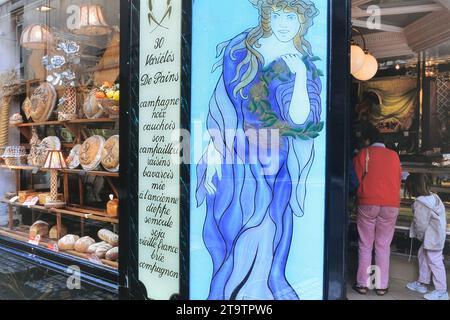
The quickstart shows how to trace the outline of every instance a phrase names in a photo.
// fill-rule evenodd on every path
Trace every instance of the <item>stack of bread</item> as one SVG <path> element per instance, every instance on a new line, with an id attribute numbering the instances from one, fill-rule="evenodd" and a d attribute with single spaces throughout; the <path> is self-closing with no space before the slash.
<path id="1" fill-rule="evenodd" d="M 91 254 L 95 256 L 100 259 L 105 259 L 111 261 L 118 261 L 118 251 L 119 239 L 118 235 L 109 230 L 105 229 L 101 229 L 98 233 L 98 236 L 101 242 L 97 242 L 90 237 L 84 237 L 80 238 L 79 236 L 70 234 L 65 236 L 58 241 L 58 245 L 59 249 L 65 251 L 70 250 L 74 250 L 80 253 Z"/>

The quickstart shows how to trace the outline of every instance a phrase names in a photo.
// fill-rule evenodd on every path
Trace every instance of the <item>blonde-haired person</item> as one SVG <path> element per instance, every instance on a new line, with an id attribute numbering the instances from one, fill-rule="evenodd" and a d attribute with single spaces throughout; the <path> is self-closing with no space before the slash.
<path id="1" fill-rule="evenodd" d="M 303 216 L 307 211 L 305 206 L 307 179 L 315 158 L 314 141 L 321 129 L 321 81 L 312 56 L 312 44 L 304 39 L 319 12 L 311 0 L 251 0 L 259 15 L 259 24 L 243 32 L 218 46 L 217 51 L 224 58 L 214 67 L 222 67 L 222 72 L 210 102 L 207 123 L 211 140 L 197 168 L 197 201 L 199 206 L 206 202 L 206 215 L 203 233 L 203 239 L 213 262 L 213 269 L 208 299 L 220 300 L 237 299 L 299 299 L 298 284 L 291 284 L 285 274 L 293 236 L 294 216 Z M 281 135 L 276 145 L 261 146 L 264 137 L 260 130 L 278 130 Z M 240 149 L 239 141 L 245 141 L 245 147 L 256 143 L 241 133 L 250 128 L 258 134 L 256 155 L 253 148 Z M 294 133 L 301 129 L 309 130 L 310 139 L 300 138 Z M 269 148 L 269 156 L 261 155 L 260 148 Z M 277 161 L 266 166 L 267 160 L 273 160 L 275 153 Z M 232 133 L 236 138 L 230 140 Z"/>

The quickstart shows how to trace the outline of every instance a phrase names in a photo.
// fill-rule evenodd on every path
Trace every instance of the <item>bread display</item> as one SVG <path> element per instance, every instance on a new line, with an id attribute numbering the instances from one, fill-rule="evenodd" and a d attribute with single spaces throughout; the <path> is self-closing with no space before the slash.
<path id="1" fill-rule="evenodd" d="M 111 137 L 105 142 L 104 147 L 102 153 L 102 157 L 101 161 L 102 165 L 107 171 L 112 172 L 118 172 L 119 170 L 119 135 L 115 135 Z"/>
<path id="2" fill-rule="evenodd" d="M 119 248 L 117 247 L 115 247 L 106 252 L 105 259 L 112 261 L 117 261 L 119 257 Z"/>
<path id="3" fill-rule="evenodd" d="M 99 118 L 103 115 L 104 111 L 102 106 L 99 102 L 98 98 L 97 97 L 97 93 L 100 91 L 96 88 L 90 91 L 85 99 L 83 106 L 83 111 L 87 119 L 94 119 Z"/>
<path id="4" fill-rule="evenodd" d="M 39 220 L 40 221 L 36 221 L 30 228 L 29 235 L 34 238 L 35 237 L 38 235 L 39 235 L 42 237 L 47 236 L 49 233 L 49 224 L 43 221 Z"/>
<path id="5" fill-rule="evenodd" d="M 61 228 L 59 238 L 57 232 L 57 227 L 56 225 L 52 227 L 49 232 L 49 238 L 53 240 L 57 240 L 62 237 L 66 236 L 68 232 L 67 231 L 67 227 L 63 225 L 61 225 Z"/>
<path id="6" fill-rule="evenodd" d="M 31 103 L 31 106 L 29 114 L 31 118 L 34 122 L 43 122 L 48 120 L 56 104 L 57 94 L 55 88 L 49 82 L 44 82 L 35 90 L 30 99 Z"/>
<path id="7" fill-rule="evenodd" d="M 107 229 L 100 229 L 98 233 L 98 237 L 109 244 L 114 247 L 118 246 L 119 242 L 119 236 L 111 231 Z"/>
<path id="8" fill-rule="evenodd" d="M 47 267 L 65 268 L 73 264 L 88 272 L 90 283 L 109 286 L 116 282 L 111 275 L 117 274 L 119 267 L 117 247 L 119 240 L 119 200 L 122 187 L 119 172 L 120 149 L 119 142 L 122 120 L 121 99 L 125 113 L 127 100 L 120 97 L 120 65 L 115 63 L 120 61 L 120 18 L 118 5 L 106 7 L 112 3 L 105 1 L 75 3 L 76 8 L 82 9 L 82 16 L 88 20 L 78 34 L 65 20 L 68 3 L 56 4 L 43 10 L 37 0 L 29 0 L 23 4 L 3 5 L 2 15 L 6 16 L 4 38 L 13 39 L 15 49 L 4 51 L 5 68 L 0 74 L 0 182 L 3 186 L 0 191 L 0 230 L 2 241 L 16 251 L 27 247 L 30 254 L 25 257 L 32 264 L 48 263 Z M 20 21 L 19 32 L 25 35 L 16 40 L 16 14 Z M 100 23 L 103 36 L 97 37 L 88 35 L 99 35 L 95 20 Z M 8 62 L 20 61 L 20 67 Z M 105 242 L 96 235 L 102 229 L 101 234 Z M 155 116 L 162 117 L 164 112 L 160 112 Z M 114 194 L 113 198 L 108 198 L 110 193 Z M 27 9 L 32 16 L 27 17 Z M 12 22 L 13 28 L 7 28 Z"/>
<path id="9" fill-rule="evenodd" d="M 89 171 L 95 170 L 99 166 L 101 159 L 103 149 L 105 142 L 104 138 L 98 135 L 94 135 L 86 140 L 82 145 L 80 150 L 79 157 L 80 163 L 84 170 Z"/>
<path id="10" fill-rule="evenodd" d="M 66 159 L 66 164 L 69 169 L 76 169 L 80 164 L 79 154 L 81 149 L 81 145 L 77 144 L 79 145 L 75 145 L 70 152 L 69 156 Z"/>
<path id="11" fill-rule="evenodd" d="M 82 253 L 86 253 L 87 252 L 89 247 L 95 243 L 95 240 L 90 237 L 86 236 L 87 237 L 83 237 L 77 240 L 74 247 L 75 251 Z"/>
<path id="12" fill-rule="evenodd" d="M 65 236 L 58 241 L 58 246 L 60 250 L 74 250 L 75 246 L 75 243 L 79 240 L 79 236 L 70 234 Z"/>

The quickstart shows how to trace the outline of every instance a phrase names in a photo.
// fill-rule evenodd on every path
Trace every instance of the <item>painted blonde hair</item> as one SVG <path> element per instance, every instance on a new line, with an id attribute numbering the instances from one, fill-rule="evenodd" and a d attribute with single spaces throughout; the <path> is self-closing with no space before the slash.
<path id="1" fill-rule="evenodd" d="M 301 54 L 306 55 L 312 55 L 312 51 L 311 44 L 305 38 L 309 29 L 313 24 L 313 20 L 319 13 L 313 2 L 309 0 L 249 0 L 259 12 L 259 24 L 257 27 L 250 29 L 245 40 L 231 49 L 231 58 L 235 61 L 234 53 L 239 50 L 243 49 L 247 49 L 247 54 L 243 60 L 237 67 L 236 74 L 232 82 L 233 83 L 239 80 L 242 68 L 248 66 L 240 81 L 235 88 L 233 93 L 236 98 L 238 92 L 243 99 L 243 89 L 255 79 L 258 71 L 259 62 L 264 63 L 264 58 L 255 48 L 260 48 L 259 39 L 272 36 L 271 21 L 271 12 L 280 10 L 296 12 L 299 16 L 301 27 L 298 34 L 294 38 L 294 45 Z"/>

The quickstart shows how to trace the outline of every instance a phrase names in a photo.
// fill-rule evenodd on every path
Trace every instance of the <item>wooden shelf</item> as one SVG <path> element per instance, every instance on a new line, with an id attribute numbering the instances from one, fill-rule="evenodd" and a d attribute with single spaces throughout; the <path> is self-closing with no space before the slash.
<path id="1" fill-rule="evenodd" d="M 57 170 L 61 173 L 66 174 L 73 174 L 83 176 L 87 175 L 90 176 L 99 176 L 117 178 L 119 177 L 119 173 L 115 173 L 106 171 L 87 171 L 80 169 L 66 169 L 62 170 Z M 47 172 L 50 170 L 48 169 L 32 166 L 23 165 L 19 166 L 14 166 L 0 165 L 0 169 L 18 170 L 31 171 L 37 172 L 39 171 L 43 172 Z"/>
<path id="2" fill-rule="evenodd" d="M 15 230 L 0 228 L 0 235 L 8 237 L 24 242 L 28 242 L 29 237 L 26 231 Z M 68 251 L 63 251 L 57 252 L 61 254 L 66 254 L 87 260 L 88 260 L 88 254 L 81 253 L 71 250 L 66 250 Z M 118 269 L 118 262 L 110 261 L 105 259 L 101 259 L 102 265 L 108 267 Z M 48 245 L 53 241 L 47 238 L 42 238 L 40 242 L 39 246 L 44 248 L 48 248 Z"/>
<path id="3" fill-rule="evenodd" d="M 85 125 L 102 123 L 103 124 L 114 123 L 118 122 L 118 118 L 100 118 L 98 119 L 79 119 L 68 121 L 52 121 L 40 122 L 36 123 L 34 122 L 24 123 L 12 125 L 9 127 L 16 128 L 22 128 L 38 126 L 54 126 L 61 125 L 59 126 L 70 125 Z"/>
<path id="4" fill-rule="evenodd" d="M 64 208 L 60 209 L 48 209 L 43 206 L 37 205 L 29 207 L 19 203 L 10 203 L 8 200 L 4 199 L 0 201 L 9 205 L 18 207 L 29 208 L 38 211 L 51 214 L 57 214 L 59 213 L 63 215 L 78 217 L 83 218 L 89 220 L 93 220 L 98 221 L 115 224 L 119 224 L 119 219 L 105 216 L 105 211 L 85 209 L 68 206 Z"/>
<path id="5" fill-rule="evenodd" d="M 41 168 L 32 166 L 24 165 L 14 166 L 0 165 L 0 169 L 16 170 L 33 171 L 48 171 L 45 169 Z"/>
<path id="6" fill-rule="evenodd" d="M 115 178 L 119 178 L 119 174 L 117 171 L 117 173 L 105 171 L 87 171 L 80 169 L 66 169 L 62 170 L 59 170 L 61 173 L 82 175 L 96 176 L 111 177 Z"/>

